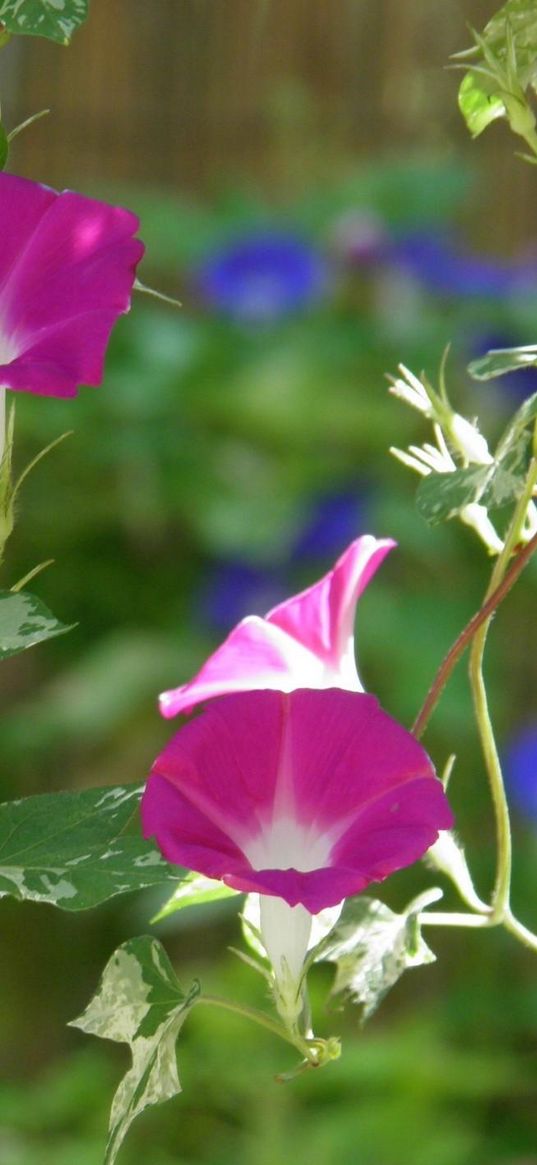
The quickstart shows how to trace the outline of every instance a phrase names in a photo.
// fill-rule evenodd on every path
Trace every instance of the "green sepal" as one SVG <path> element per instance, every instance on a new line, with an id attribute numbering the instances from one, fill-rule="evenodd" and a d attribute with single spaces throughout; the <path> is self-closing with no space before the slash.
<path id="1" fill-rule="evenodd" d="M 26 591 L 9 591 L 1 590 L 0 595 L 0 660 L 13 656 L 45 640 L 64 634 L 73 628 L 75 624 L 67 625 L 62 623 L 54 616 L 40 599 Z"/>
<path id="2" fill-rule="evenodd" d="M 142 784 L 38 795 L 0 805 L 0 896 L 47 903 L 68 911 L 78 911 L 91 908 L 119 894 L 178 880 L 181 871 L 165 862 L 154 845 L 142 838 L 138 818 Z"/>
<path id="3" fill-rule="evenodd" d="M 223 882 L 209 878 L 201 874 L 190 871 L 177 887 L 171 896 L 155 916 L 151 919 L 152 923 L 160 922 L 176 912 L 190 906 L 195 906 L 212 902 L 237 895 L 238 891 L 226 886 Z"/>
<path id="4" fill-rule="evenodd" d="M 64 45 L 68 44 L 73 34 L 88 17 L 89 0 L 0 0 L 0 21 L 10 34 L 41 36 Z"/>
<path id="5" fill-rule="evenodd" d="M 113 1099 L 104 1165 L 113 1165 L 120 1147 L 133 1121 L 145 1108 L 176 1096 L 181 1090 L 177 1067 L 175 1045 L 180 1029 L 200 994 L 200 984 L 195 980 L 186 993 L 181 987 L 165 950 L 155 938 L 144 936 L 126 942 L 115 951 L 105 968 L 99 988 L 83 1014 L 69 1025 L 99 1037 L 129 1044 L 132 1055 L 132 1066 L 123 1078 Z"/>

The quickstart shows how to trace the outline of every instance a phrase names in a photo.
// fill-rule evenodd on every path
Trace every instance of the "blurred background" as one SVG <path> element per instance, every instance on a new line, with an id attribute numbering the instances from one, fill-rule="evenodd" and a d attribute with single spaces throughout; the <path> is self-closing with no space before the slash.
<path id="1" fill-rule="evenodd" d="M 451 53 L 468 46 L 468 24 L 481 29 L 497 6 L 481 0 L 435 4 L 420 0 L 152 0 L 92 0 L 90 18 L 68 48 L 20 39 L 2 51 L 0 93 L 7 128 L 46 106 L 52 113 L 15 140 L 9 168 L 33 179 L 119 201 L 137 211 L 147 251 L 140 278 L 182 299 L 180 312 L 139 295 L 114 332 L 103 386 L 65 402 L 28 396 L 17 401 L 16 461 L 19 468 L 65 429 L 75 433 L 27 479 L 3 583 L 9 586 L 43 558 L 56 559 L 32 588 L 75 631 L 3 664 L 2 789 L 4 799 L 45 791 L 142 780 L 173 728 L 156 714 L 156 694 L 189 678 L 240 617 L 269 607 L 322 575 L 352 538 L 363 532 L 394 536 L 399 544 L 359 604 L 357 639 L 361 677 L 391 713 L 410 725 L 445 651 L 480 603 L 490 567 L 472 532 L 454 523 L 430 530 L 414 510 L 414 476 L 389 456 L 388 448 L 429 439 L 425 425 L 388 394 L 385 376 L 401 362 L 434 378 L 449 342 L 448 383 L 455 406 L 494 440 L 514 407 L 537 387 L 531 370 L 482 386 L 467 377 L 467 361 L 494 346 L 536 343 L 537 227 L 535 171 L 513 155 L 517 145 L 501 123 L 472 144 L 457 111 L 458 74 L 446 68 Z M 352 1007 L 326 1014 L 322 1001 L 331 976 L 320 968 L 313 984 L 320 1034 L 343 1033 L 344 1057 L 324 1072 L 278 1087 L 271 1078 L 288 1065 L 286 1049 L 262 1033 L 201 1008 L 180 1037 L 181 1098 L 138 1119 L 121 1154 L 125 1165 L 145 1159 L 152 1165 L 285 1165 L 290 1159 L 325 1165 L 537 1165 L 537 986 L 534 957 L 502 933 L 429 932 L 439 963 L 407 973 L 363 1031 Z M 163 894 L 127 896 L 89 914 L 70 917 L 48 908 L 2 900 L 0 1165 L 100 1165 L 111 1094 L 127 1064 L 127 1050 L 93 1040 L 64 1025 L 84 1007 L 117 943 L 148 930 Z M 494 621 L 486 671 L 513 804 L 516 849 L 514 908 L 537 928 L 537 731 L 535 623 L 535 563 Z M 493 825 L 462 664 L 434 717 L 425 741 L 439 769 L 456 748 L 451 798 L 481 894 L 488 895 L 494 874 Z M 233 899 L 155 926 L 184 981 L 198 974 L 206 988 L 264 1005 L 257 980 L 226 948 L 239 940 Z M 419 866 L 393 878 L 378 894 L 395 909 L 432 880 Z M 457 904 L 446 886 L 445 908 Z"/>

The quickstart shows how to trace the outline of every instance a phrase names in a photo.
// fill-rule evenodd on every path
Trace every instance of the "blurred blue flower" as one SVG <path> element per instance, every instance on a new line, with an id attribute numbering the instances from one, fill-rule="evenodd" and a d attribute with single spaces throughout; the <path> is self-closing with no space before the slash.
<path id="1" fill-rule="evenodd" d="M 537 392 L 537 366 L 512 371 L 494 379 L 493 384 L 501 391 L 505 392 L 515 402 L 520 403 L 528 397 Z M 472 360 L 482 357 L 489 351 L 493 349 L 512 348 L 524 343 L 511 334 L 498 332 L 485 332 L 474 336 L 470 344 L 469 357 Z"/>
<path id="2" fill-rule="evenodd" d="M 366 530 L 369 499 L 367 488 L 362 485 L 352 489 L 347 489 L 321 495 L 312 501 L 302 528 L 291 549 L 291 560 L 333 558 L 338 556 L 354 538 Z"/>
<path id="3" fill-rule="evenodd" d="M 503 758 L 506 786 L 509 798 L 515 808 L 525 817 L 537 825 L 537 722 L 522 730 L 512 738 L 504 750 Z"/>
<path id="4" fill-rule="evenodd" d="M 499 299 L 518 294 L 537 293 L 537 264 L 532 261 L 509 262 L 498 259 L 490 259 L 466 252 L 447 235 L 438 235 L 427 232 L 418 232 L 394 240 L 388 251 L 388 259 L 395 265 L 405 269 L 428 289 L 439 294 L 463 296 L 472 296 Z"/>
<path id="5" fill-rule="evenodd" d="M 321 298 L 328 285 L 328 268 L 322 256 L 311 246 L 293 235 L 281 232 L 265 231 L 237 239 L 208 257 L 195 274 L 195 280 L 202 298 L 208 305 L 232 317 L 236 322 L 260 324 L 269 323 L 306 307 Z"/>
<path id="6" fill-rule="evenodd" d="M 219 632 L 227 632 L 246 615 L 256 614 L 264 616 L 266 612 L 285 598 L 288 590 L 285 580 L 279 578 L 277 572 L 268 568 L 264 569 L 242 561 L 222 561 L 214 566 L 202 586 L 197 603 L 197 610 L 202 619 Z"/>

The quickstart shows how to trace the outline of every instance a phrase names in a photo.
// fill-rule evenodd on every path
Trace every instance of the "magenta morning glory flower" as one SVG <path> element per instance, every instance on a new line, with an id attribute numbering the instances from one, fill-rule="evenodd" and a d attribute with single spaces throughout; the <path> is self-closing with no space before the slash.
<path id="1" fill-rule="evenodd" d="M 423 748 L 412 735 L 388 715 L 371 695 L 332 688 L 328 690 L 252 691 L 226 696 L 214 701 L 181 728 L 155 762 L 142 799 L 143 836 L 154 838 L 167 860 L 222 881 L 235 890 L 261 894 L 261 934 L 278 980 L 291 972 L 294 997 L 309 938 L 313 915 L 418 859 L 453 822 L 444 791 Z"/>
<path id="2" fill-rule="evenodd" d="M 365 535 L 352 542 L 331 571 L 314 585 L 271 609 L 265 617 L 249 616 L 240 621 L 221 646 L 210 657 L 193 679 L 180 687 L 163 693 L 160 698 L 160 710 L 166 718 L 187 711 L 202 701 L 227 693 L 262 688 L 287 691 L 302 687 L 319 688 L 338 687 L 355 691 L 363 691 L 356 669 L 353 632 L 356 602 L 388 552 L 396 544 L 390 539 L 379 539 Z"/>
<path id="3" fill-rule="evenodd" d="M 202 296 L 209 305 L 241 324 L 265 324 L 273 322 L 305 308 L 320 299 L 327 287 L 328 273 L 322 256 L 309 244 L 289 233 L 273 230 L 263 230 L 233 240 L 204 260 L 196 274 L 196 281 Z"/>
<path id="4" fill-rule="evenodd" d="M 104 356 L 111 329 L 118 315 L 128 310 L 136 265 L 143 255 L 144 245 L 133 237 L 139 225 L 137 217 L 129 211 L 68 191 L 60 192 L 17 176 L 0 173 L 0 218 L 2 222 L 2 247 L 0 253 L 0 387 L 63 398 L 75 395 L 80 383 L 96 385 L 102 380 Z"/>

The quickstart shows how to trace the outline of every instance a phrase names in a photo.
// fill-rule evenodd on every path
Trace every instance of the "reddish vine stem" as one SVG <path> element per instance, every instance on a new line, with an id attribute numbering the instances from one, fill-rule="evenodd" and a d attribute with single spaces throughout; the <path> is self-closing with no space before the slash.
<path id="1" fill-rule="evenodd" d="M 412 733 L 419 739 L 422 735 L 450 676 L 455 666 L 481 625 L 491 616 L 509 592 L 534 552 L 537 548 L 537 533 L 531 539 L 514 558 L 502 581 L 484 604 L 472 618 L 460 634 L 441 663 L 430 689 L 411 729 Z"/>

